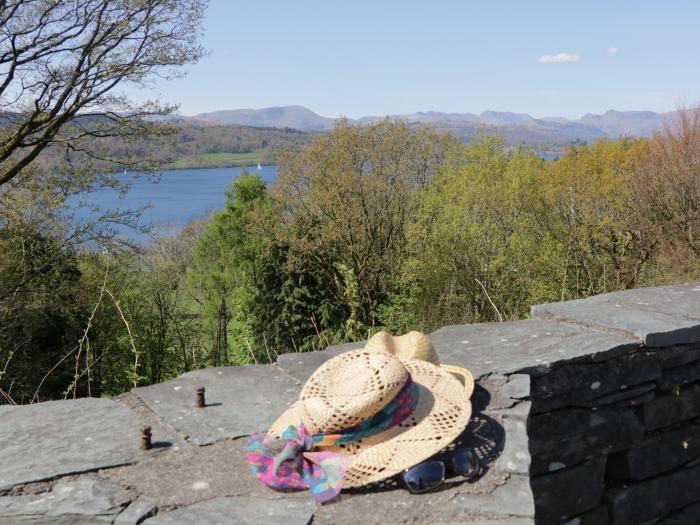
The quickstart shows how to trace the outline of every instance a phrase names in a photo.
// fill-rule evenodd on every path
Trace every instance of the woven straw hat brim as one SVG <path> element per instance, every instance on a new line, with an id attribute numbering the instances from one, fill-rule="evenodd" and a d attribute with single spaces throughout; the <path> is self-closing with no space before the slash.
<path id="1" fill-rule="evenodd" d="M 323 449 L 353 456 L 353 462 L 346 472 L 343 484 L 343 488 L 354 488 L 387 479 L 429 458 L 450 444 L 465 430 L 471 416 L 471 404 L 469 400 L 473 384 L 464 385 L 448 371 L 425 361 L 411 359 L 403 362 L 406 368 L 419 388 L 419 402 L 412 415 L 395 427 L 366 439 L 340 446 L 328 447 Z M 298 426 L 302 420 L 302 406 L 297 401 L 273 423 L 267 434 L 278 437 L 291 425 Z"/>

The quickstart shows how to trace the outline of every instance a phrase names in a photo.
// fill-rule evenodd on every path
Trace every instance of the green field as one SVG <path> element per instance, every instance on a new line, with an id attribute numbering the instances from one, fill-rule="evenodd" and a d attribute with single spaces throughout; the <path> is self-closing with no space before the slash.
<path id="1" fill-rule="evenodd" d="M 233 153 L 207 153 L 199 155 L 180 158 L 171 163 L 167 164 L 164 168 L 171 169 L 181 169 L 210 167 L 230 167 L 247 165 L 251 166 L 263 161 L 262 154 L 255 152 Z"/>

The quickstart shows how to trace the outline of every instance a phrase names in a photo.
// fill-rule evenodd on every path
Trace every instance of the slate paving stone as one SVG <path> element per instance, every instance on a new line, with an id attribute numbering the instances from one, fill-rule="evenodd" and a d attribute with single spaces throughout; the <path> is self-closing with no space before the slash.
<path id="1" fill-rule="evenodd" d="M 662 375 L 656 382 L 659 389 L 663 391 L 670 391 L 680 386 L 700 380 L 700 361 L 690 363 L 677 367 L 664 370 Z"/>
<path id="2" fill-rule="evenodd" d="M 300 382 L 303 383 L 312 375 L 315 370 L 328 360 L 334 356 L 333 352 L 321 351 L 316 352 L 306 352 L 290 353 L 279 355 L 277 359 L 277 365 L 283 370 L 292 376 Z"/>
<path id="3" fill-rule="evenodd" d="M 467 524 L 472 525 L 535 525 L 535 520 L 532 518 L 516 518 L 492 516 L 475 516 L 464 521 L 436 522 L 432 522 L 431 525 L 463 525 Z"/>
<path id="4" fill-rule="evenodd" d="M 609 524 L 608 511 L 605 506 L 599 506 L 585 513 L 570 519 L 560 525 L 605 525 Z"/>
<path id="5" fill-rule="evenodd" d="M 155 515 L 158 509 L 156 501 L 152 498 L 140 496 L 129 504 L 113 521 L 114 525 L 138 525 L 144 521 L 147 518 Z"/>
<path id="6" fill-rule="evenodd" d="M 523 399 L 528 398 L 531 394 L 531 380 L 529 375 L 523 374 L 513 374 L 508 377 L 507 383 L 501 387 L 501 393 L 513 399 Z"/>
<path id="7" fill-rule="evenodd" d="M 495 468 L 502 472 L 525 475 L 528 475 L 530 466 L 529 439 L 527 433 L 525 421 L 505 417 L 502 423 L 505 435 L 505 442 L 502 451 L 495 464 Z"/>
<path id="8" fill-rule="evenodd" d="M 602 363 L 569 364 L 558 368 L 545 375 L 533 378 L 531 394 L 535 402 L 533 408 L 535 412 L 547 412 L 562 407 L 576 405 L 628 387 L 655 380 L 661 376 L 661 372 L 656 353 L 637 350 L 628 354 L 616 357 Z"/>
<path id="9" fill-rule="evenodd" d="M 700 282 L 695 284 L 632 290 L 601 295 L 578 300 L 534 306 L 530 310 L 533 318 L 540 319 L 562 321 L 600 330 L 612 331 L 641 340 L 648 347 L 659 347 L 700 342 L 700 290 Z"/>
<path id="10" fill-rule="evenodd" d="M 605 407 L 598 409 L 589 409 L 581 408 L 562 410 L 530 417 L 528 428 L 530 438 L 530 450 L 532 459 L 531 474 L 538 474 L 550 471 L 553 465 L 572 466 L 587 458 L 602 454 L 608 454 L 628 447 L 643 440 L 644 429 L 632 410 L 613 407 Z"/>
<path id="11" fill-rule="evenodd" d="M 654 398 L 655 384 L 651 383 L 628 388 L 615 392 L 587 401 L 579 401 L 576 406 L 589 407 L 600 407 L 608 405 L 623 406 L 632 406 L 646 402 Z"/>
<path id="12" fill-rule="evenodd" d="M 506 485 L 498 487 L 490 494 L 474 495 L 458 495 L 449 502 L 449 506 L 475 511 L 500 513 L 514 516 L 533 517 L 535 510 L 533 495 L 530 486 L 530 482 L 527 476 L 520 476 L 514 475 L 508 481 Z"/>
<path id="13" fill-rule="evenodd" d="M 605 457 L 598 457 L 576 466 L 540 476 L 532 479 L 531 483 L 535 504 L 537 521 L 543 523 L 559 523 L 598 506 L 601 502 L 601 497 L 604 489 Z"/>
<path id="14" fill-rule="evenodd" d="M 155 501 L 157 507 L 177 507 L 186 506 L 219 496 L 247 496 L 271 499 L 283 499 L 288 500 L 309 499 L 309 495 L 303 492 L 285 493 L 272 490 L 260 482 L 250 471 L 245 458 L 245 450 L 246 438 L 231 440 L 224 440 L 205 447 L 191 447 L 149 459 L 133 465 L 102 471 L 98 474 L 101 480 L 132 489 L 138 493 Z"/>
<path id="15" fill-rule="evenodd" d="M 88 519 L 110 523 L 129 502 L 131 498 L 127 491 L 116 485 L 99 482 L 91 479 L 79 479 L 79 480 L 56 483 L 50 492 L 33 495 L 25 495 L 0 497 L 0 523 L 12 523 L 21 516 L 39 521 L 48 521 L 54 518 L 69 520 L 77 517 L 84 520 Z"/>
<path id="16" fill-rule="evenodd" d="M 605 360 L 639 347 L 639 342 L 632 338 L 602 333 L 577 326 L 570 326 L 548 321 L 530 319 L 512 322 L 446 326 L 435 331 L 428 336 L 436 348 L 442 362 L 469 368 L 476 379 L 488 374 L 497 373 L 502 374 L 525 373 L 529 375 L 547 374 L 553 364 L 578 359 L 585 357 L 587 361 Z"/>
<path id="17" fill-rule="evenodd" d="M 700 282 L 686 284 L 633 289 L 606 294 L 610 299 L 622 304 L 631 305 L 640 310 L 665 313 L 674 316 L 696 320 L 700 320 L 699 298 L 700 294 Z"/>
<path id="18" fill-rule="evenodd" d="M 352 350 L 364 348 L 366 341 L 359 341 L 330 346 L 323 351 L 309 352 L 293 352 L 279 355 L 277 359 L 277 365 L 286 372 L 302 383 L 304 383 L 312 374 L 315 370 L 329 359 L 342 353 Z"/>
<path id="19" fill-rule="evenodd" d="M 175 428 L 188 435 L 189 442 L 201 445 L 210 444 L 222 439 L 241 437 L 267 429 L 282 412 L 297 399 L 301 383 L 276 366 L 262 365 L 249 365 L 205 369 L 189 372 L 169 382 L 133 389 L 134 393 L 155 412 Z M 193 407 L 194 390 L 197 385 L 204 385 L 207 406 L 202 409 Z"/>
<path id="20" fill-rule="evenodd" d="M 697 383 L 679 388 L 678 396 L 672 393 L 657 397 L 653 400 L 638 407 L 638 413 L 645 427 L 650 430 L 657 429 L 699 416 L 700 416 L 700 384 Z"/>
<path id="21" fill-rule="evenodd" d="M 362 340 L 363 341 L 352 342 L 329 346 L 324 351 L 334 356 L 347 351 L 359 349 L 364 348 L 366 341 Z"/>
<path id="22" fill-rule="evenodd" d="M 671 368 L 680 366 L 700 359 L 700 344 L 694 344 L 692 345 L 682 345 L 665 348 L 659 350 L 659 354 L 660 364 L 662 368 Z"/>
<path id="23" fill-rule="evenodd" d="M 204 501 L 168 512 L 161 513 L 144 521 L 144 525 L 198 525 L 206 523 L 208 525 L 250 525 L 254 524 L 307 525 L 310 521 L 316 506 L 312 499 L 286 501 L 242 496 L 244 497 L 220 497 Z"/>
<path id="24" fill-rule="evenodd" d="M 640 523 L 646 520 L 660 516 L 681 508 L 697 501 L 700 494 L 700 465 L 693 468 L 682 468 L 667 474 L 653 478 L 649 480 L 629 486 L 607 490 L 604 497 L 608 504 L 612 523 L 623 525 Z"/>
<path id="25" fill-rule="evenodd" d="M 678 512 L 683 517 L 685 521 L 684 525 L 693 524 L 700 524 L 700 499 L 699 501 L 690 505 L 685 507 Z"/>
<path id="26" fill-rule="evenodd" d="M 687 463 L 700 455 L 700 422 L 695 421 L 667 431 L 654 434 L 646 437 L 643 441 L 624 451 L 619 452 L 610 456 L 608 464 L 608 475 L 615 478 L 640 480 L 652 477 L 681 465 Z"/>
<path id="27" fill-rule="evenodd" d="M 143 422 L 136 413 L 119 403 L 108 399 L 85 398 L 76 400 L 52 401 L 19 407 L 2 415 L 0 426 L 0 490 L 6 490 L 16 485 L 48 479 L 63 475 L 132 463 L 168 449 L 167 444 L 173 441 L 173 437 L 153 432 L 153 441 L 163 445 L 148 452 L 139 451 L 140 435 L 139 430 Z"/>
<path id="28" fill-rule="evenodd" d="M 515 419 L 525 422 L 527 421 L 531 411 L 531 402 L 524 401 L 511 407 L 506 408 L 492 409 L 488 406 L 483 412 L 484 414 L 499 418 L 504 417 Z"/>

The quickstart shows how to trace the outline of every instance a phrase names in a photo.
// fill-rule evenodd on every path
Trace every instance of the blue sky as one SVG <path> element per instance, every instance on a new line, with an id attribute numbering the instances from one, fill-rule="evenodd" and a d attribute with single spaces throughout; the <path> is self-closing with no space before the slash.
<path id="1" fill-rule="evenodd" d="M 186 79 L 158 83 L 153 94 L 180 105 L 185 116 L 210 110 L 300 104 L 329 117 L 395 114 L 429 110 L 479 113 L 488 109 L 529 113 L 535 116 L 564 116 L 576 119 L 586 112 L 601 113 L 608 109 L 670 111 L 681 101 L 691 103 L 700 101 L 700 3 L 696 0 L 519 1 L 305 0 L 211 0 L 204 26 L 204 44 L 211 54 L 196 65 L 189 67 Z"/>

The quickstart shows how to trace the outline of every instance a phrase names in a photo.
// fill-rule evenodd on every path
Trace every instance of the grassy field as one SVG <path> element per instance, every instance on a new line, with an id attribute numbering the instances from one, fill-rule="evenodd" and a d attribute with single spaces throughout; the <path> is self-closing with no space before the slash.
<path id="1" fill-rule="evenodd" d="M 262 154 L 255 152 L 247 152 L 243 153 L 208 153 L 200 155 L 180 158 L 165 166 L 166 169 L 180 169 L 210 167 L 217 167 L 254 166 L 259 162 L 263 161 Z"/>

